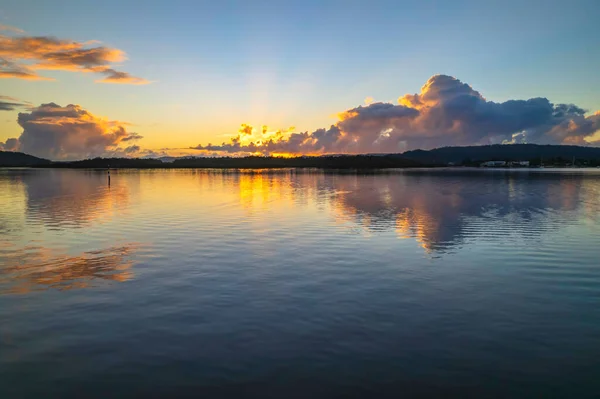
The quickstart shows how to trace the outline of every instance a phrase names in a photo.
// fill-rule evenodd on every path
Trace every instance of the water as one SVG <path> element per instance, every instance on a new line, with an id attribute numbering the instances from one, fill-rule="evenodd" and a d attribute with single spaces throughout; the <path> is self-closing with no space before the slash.
<path id="1" fill-rule="evenodd" d="M 598 397 L 600 390 L 600 171 L 415 171 L 365 175 L 283 171 L 228 172 L 195 170 L 149 171 L 113 171 L 110 188 L 104 172 L 61 170 L 0 169 L 0 398 L 100 397 L 405 397 L 434 395 L 484 397 Z"/>

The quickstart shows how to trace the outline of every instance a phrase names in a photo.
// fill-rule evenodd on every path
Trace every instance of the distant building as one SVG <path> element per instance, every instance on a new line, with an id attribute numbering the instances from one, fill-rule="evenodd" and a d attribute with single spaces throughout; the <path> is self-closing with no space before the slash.
<path id="1" fill-rule="evenodd" d="M 506 161 L 488 161 L 481 164 L 482 167 L 502 167 L 507 165 Z"/>
<path id="2" fill-rule="evenodd" d="M 504 161 L 488 161 L 481 163 L 480 167 L 529 167 L 530 165 L 530 161 L 508 161 L 510 162 Z"/>

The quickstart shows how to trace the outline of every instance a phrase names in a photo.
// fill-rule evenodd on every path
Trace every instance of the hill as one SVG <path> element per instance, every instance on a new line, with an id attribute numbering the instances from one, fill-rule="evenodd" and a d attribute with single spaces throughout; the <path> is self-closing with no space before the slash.
<path id="1" fill-rule="evenodd" d="M 0 151 L 0 167 L 25 167 L 42 166 L 46 166 L 52 164 L 52 162 L 48 160 L 40 158 L 35 157 L 30 155 L 18 152 Z"/>
<path id="2" fill-rule="evenodd" d="M 338 169 L 364 169 L 397 168 L 414 167 L 423 166 L 420 162 L 412 160 L 408 160 L 395 155 L 381 156 L 359 155 L 342 155 L 338 156 L 304 156 L 287 158 L 279 157 L 270 157 L 254 156 L 246 157 L 192 158 L 177 159 L 172 163 L 172 167 L 228 168 L 315 168 Z"/>
<path id="3" fill-rule="evenodd" d="M 48 167 L 77 168 L 208 168 L 253 168 L 257 169 L 268 168 L 314 168 L 337 169 L 370 169 L 416 167 L 423 166 L 420 162 L 406 159 L 397 155 L 376 156 L 364 155 L 344 155 L 342 156 L 321 156 L 315 157 L 304 156 L 288 158 L 255 156 L 243 157 L 187 157 L 175 159 L 171 162 L 163 162 L 159 159 L 135 158 L 98 158 L 79 161 L 65 162 L 54 162 Z"/>
<path id="4" fill-rule="evenodd" d="M 74 161 L 53 162 L 49 167 L 58 168 L 99 168 L 104 169 L 109 167 L 112 168 L 160 168 L 164 167 L 162 161 L 158 159 L 142 158 L 95 158 L 93 159 L 89 159 Z"/>
<path id="5" fill-rule="evenodd" d="M 445 165 L 449 163 L 462 164 L 468 164 L 491 160 L 516 161 L 530 161 L 534 164 L 542 162 L 547 163 L 554 161 L 572 162 L 572 159 L 588 161 L 593 164 L 600 163 L 600 147 L 594 147 L 572 146 L 566 145 L 510 144 L 506 145 L 467 146 L 463 147 L 445 147 L 427 151 L 423 150 L 415 150 L 406 152 L 400 155 L 404 158 L 430 164 L 438 164 Z"/>
<path id="6" fill-rule="evenodd" d="M 0 152 L 0 166 L 24 166 L 70 168 L 241 168 L 312 168 L 335 169 L 367 169 L 400 168 L 447 165 L 451 163 L 457 165 L 478 166 L 481 162 L 494 160 L 507 161 L 530 161 L 531 165 L 539 165 L 570 166 L 575 158 L 576 166 L 600 166 L 600 148 L 592 147 L 555 145 L 513 144 L 509 145 L 497 145 L 454 147 L 447 147 L 430 150 L 414 150 L 399 154 L 301 156 L 288 158 L 263 156 L 233 157 L 183 157 L 179 158 L 167 157 L 163 159 L 141 158 L 98 158 L 75 161 L 54 162 L 17 152 Z"/>

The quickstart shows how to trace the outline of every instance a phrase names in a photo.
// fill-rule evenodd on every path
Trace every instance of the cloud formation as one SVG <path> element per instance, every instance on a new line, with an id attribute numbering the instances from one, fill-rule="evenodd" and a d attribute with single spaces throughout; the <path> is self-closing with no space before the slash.
<path id="1" fill-rule="evenodd" d="M 112 65 L 126 60 L 126 54 L 121 50 L 103 46 L 93 46 L 98 43 L 94 41 L 82 42 L 70 41 L 47 36 L 12 36 L 0 34 L 0 78 L 13 78 L 31 80 L 53 80 L 37 73 L 41 70 L 57 70 L 74 72 L 95 73 L 105 75 L 105 77 L 95 81 L 100 83 L 143 84 L 151 83 L 148 80 L 133 76 L 128 73 L 115 70 Z M 16 28 L 3 26 L 0 30 L 8 31 L 14 34 L 23 33 Z"/>
<path id="2" fill-rule="evenodd" d="M 1 58 L 0 59 L 0 78 L 14 78 L 26 80 L 53 80 L 50 78 L 44 77 L 39 75 L 29 67 L 23 64 L 18 64 L 14 62 Z"/>
<path id="3" fill-rule="evenodd" d="M 198 150 L 224 153 L 301 154 L 346 153 L 392 153 L 415 149 L 428 149 L 452 145 L 476 145 L 523 142 L 546 144 L 600 144 L 592 141 L 594 135 L 600 128 L 600 113 L 585 117 L 586 111 L 572 104 L 552 104 L 547 98 L 534 98 L 526 100 L 511 100 L 500 103 L 489 101 L 470 86 L 451 76 L 435 75 L 428 80 L 419 93 L 400 96 L 397 104 L 367 101 L 366 105 L 347 110 L 338 114 L 339 121 L 327 129 L 319 129 L 313 132 L 277 134 L 268 133 L 260 137 L 245 134 L 250 126 L 244 124 L 239 134 L 226 143 L 219 145 L 200 145 L 191 148 Z"/>
<path id="4" fill-rule="evenodd" d="M 19 143 L 18 139 L 14 138 L 10 138 L 5 141 L 7 142 L 0 142 L 0 150 L 5 151 L 18 151 L 19 147 Z"/>
<path id="5" fill-rule="evenodd" d="M 32 105 L 28 102 L 24 102 L 16 98 L 10 96 L 6 96 L 0 95 L 0 111 L 13 111 L 18 109 L 30 107 Z"/>
<path id="6" fill-rule="evenodd" d="M 137 85 L 144 85 L 150 82 L 146 80 L 138 77 L 131 76 L 129 73 L 117 71 L 109 68 L 101 72 L 107 75 L 105 78 L 94 81 L 97 83 L 128 84 Z"/>
<path id="7" fill-rule="evenodd" d="M 30 112 L 18 113 L 18 123 L 24 130 L 18 139 L 9 139 L 4 143 L 0 143 L 0 149 L 23 152 L 40 157 L 55 160 L 68 160 L 90 158 L 116 153 L 125 156 L 131 156 L 143 153 L 141 148 L 130 143 L 142 138 L 140 134 L 127 132 L 124 122 L 112 121 L 96 116 L 77 105 L 68 105 L 63 107 L 54 103 L 49 103 L 32 108 Z M 126 149 L 120 147 L 120 143 L 129 143 Z"/>
<path id="8" fill-rule="evenodd" d="M 22 29 L 7 25 L 0 24 L 0 31 L 7 31 L 21 34 L 25 32 Z"/>

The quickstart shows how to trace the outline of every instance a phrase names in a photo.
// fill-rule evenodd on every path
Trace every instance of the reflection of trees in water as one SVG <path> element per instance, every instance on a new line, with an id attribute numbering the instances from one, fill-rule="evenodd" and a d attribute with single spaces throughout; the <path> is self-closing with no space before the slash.
<path id="1" fill-rule="evenodd" d="M 486 225 L 491 228 L 491 223 L 506 223 L 504 230 L 508 233 L 531 237 L 538 236 L 549 229 L 572 222 L 582 209 L 588 217 L 597 217 L 600 207 L 597 194 L 600 180 L 582 175 L 540 175 L 530 174 L 482 175 L 458 176 L 450 175 L 400 174 L 396 175 L 356 176 L 332 176 L 324 183 L 336 191 L 344 193 L 336 196 L 333 205 L 340 213 L 351 216 L 354 221 L 371 230 L 395 229 L 400 237 L 416 237 L 427 250 L 444 250 L 460 244 L 466 238 L 486 233 Z"/>
<path id="2" fill-rule="evenodd" d="M 73 256 L 65 254 L 57 254 L 45 247 L 27 247 L 14 250 L 9 246 L 5 245 L 1 249 L 3 253 L 3 263 L 0 267 L 0 292 L 19 293 L 24 293 L 52 288 L 62 290 L 91 287 L 103 281 L 123 282 L 134 277 L 131 269 L 134 264 L 132 257 L 139 246 L 138 244 L 127 244 L 122 246 L 108 248 L 101 250 L 85 252 L 77 256 Z"/>
<path id="3" fill-rule="evenodd" d="M 113 177 L 110 188 L 108 184 L 106 171 L 33 170 L 20 176 L 25 186 L 27 198 L 27 218 L 29 222 L 40 223 L 50 227 L 79 227 L 99 218 L 104 217 L 115 209 L 127 205 L 129 198 L 129 194 L 127 186 L 123 180 Z"/>

